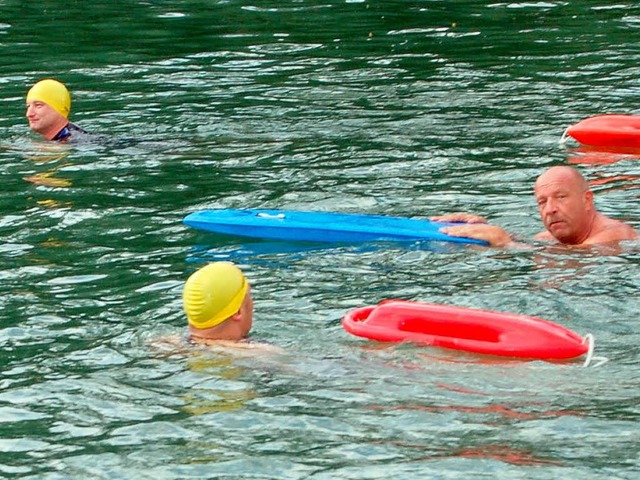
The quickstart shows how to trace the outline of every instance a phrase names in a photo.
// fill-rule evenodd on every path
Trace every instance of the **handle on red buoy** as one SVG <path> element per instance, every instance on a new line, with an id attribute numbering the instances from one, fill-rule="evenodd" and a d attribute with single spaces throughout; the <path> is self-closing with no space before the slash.
<path id="1" fill-rule="evenodd" d="M 590 332 L 583 337 L 583 343 L 588 342 L 588 347 L 587 356 L 583 365 L 583 367 L 587 367 L 591 365 L 591 363 L 594 359 L 598 362 L 594 364 L 593 367 L 597 367 L 602 365 L 608 361 L 608 358 L 604 357 L 597 357 L 593 355 L 595 346 L 595 338 Z"/>

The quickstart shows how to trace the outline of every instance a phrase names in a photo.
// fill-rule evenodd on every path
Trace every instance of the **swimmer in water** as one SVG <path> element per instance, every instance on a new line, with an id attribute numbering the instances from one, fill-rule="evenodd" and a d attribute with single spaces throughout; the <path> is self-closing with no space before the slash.
<path id="1" fill-rule="evenodd" d="M 183 291 L 183 307 L 187 317 L 189 336 L 188 340 L 192 344 L 203 345 L 222 353 L 237 355 L 256 354 L 281 354 L 285 351 L 274 345 L 250 341 L 246 338 L 253 326 L 254 307 L 251 288 L 242 271 L 234 263 L 221 261 L 209 264 L 196 271 L 186 281 Z"/>
<path id="2" fill-rule="evenodd" d="M 74 137 L 88 133 L 83 129 L 67 120 L 71 109 L 71 98 L 66 86 L 57 80 L 49 79 L 38 81 L 29 91 L 26 98 L 26 116 L 31 130 L 39 134 L 47 140 L 61 142 L 68 142 Z"/>
<path id="3" fill-rule="evenodd" d="M 615 244 L 621 241 L 638 239 L 638 232 L 628 224 L 608 217 L 597 210 L 594 203 L 594 195 L 583 176 L 577 169 L 567 166 L 554 166 L 542 173 L 536 180 L 534 190 L 540 216 L 546 230 L 537 234 L 534 238 L 541 241 L 551 241 L 561 245 L 577 247 L 587 247 L 597 245 Z M 457 213 L 430 218 L 431 220 L 440 221 L 467 222 L 467 225 L 454 226 L 442 228 L 441 232 L 454 236 L 461 236 L 484 240 L 494 247 L 503 247 L 514 243 L 510 235 L 501 227 L 487 224 L 486 219 L 476 215 L 464 213 Z"/>
<path id="4" fill-rule="evenodd" d="M 283 354 L 285 350 L 273 345 L 251 341 L 246 338 L 253 325 L 254 308 L 250 285 L 242 271 L 231 262 L 220 261 L 209 264 L 194 272 L 187 280 L 183 289 L 183 308 L 187 316 L 188 334 L 185 342 L 185 336 L 175 335 L 164 336 L 150 342 L 156 350 L 166 353 L 188 353 L 190 346 L 203 346 L 218 353 L 236 356 L 252 356 L 256 354 Z"/>

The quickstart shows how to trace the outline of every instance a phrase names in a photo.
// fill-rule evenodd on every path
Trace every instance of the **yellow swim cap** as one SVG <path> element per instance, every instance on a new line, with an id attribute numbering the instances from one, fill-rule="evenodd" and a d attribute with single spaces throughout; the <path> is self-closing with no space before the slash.
<path id="1" fill-rule="evenodd" d="M 38 82 L 28 91 L 26 102 L 28 103 L 32 101 L 42 101 L 50 106 L 64 117 L 68 118 L 71 106 L 71 99 L 68 91 L 64 84 L 52 79 L 46 79 Z"/>
<path id="2" fill-rule="evenodd" d="M 248 289 L 248 283 L 240 269 L 230 262 L 215 262 L 204 267 L 192 274 L 185 283 L 183 294 L 183 306 L 190 325 L 200 329 L 211 328 L 221 323 L 239 311 Z"/>

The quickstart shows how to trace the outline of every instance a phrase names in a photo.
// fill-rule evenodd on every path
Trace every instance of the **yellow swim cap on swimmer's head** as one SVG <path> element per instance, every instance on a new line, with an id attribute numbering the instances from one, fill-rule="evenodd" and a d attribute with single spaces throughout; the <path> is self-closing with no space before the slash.
<path id="1" fill-rule="evenodd" d="M 42 101 L 50 106 L 64 117 L 68 118 L 71 106 L 71 99 L 68 91 L 64 84 L 52 79 L 45 79 L 36 83 L 28 92 L 26 102 L 37 101 Z"/>
<path id="2" fill-rule="evenodd" d="M 215 262 L 204 267 L 192 274 L 185 283 L 183 294 L 183 306 L 190 325 L 199 329 L 211 328 L 219 324 L 239 311 L 248 289 L 248 283 L 241 270 L 230 262 Z"/>

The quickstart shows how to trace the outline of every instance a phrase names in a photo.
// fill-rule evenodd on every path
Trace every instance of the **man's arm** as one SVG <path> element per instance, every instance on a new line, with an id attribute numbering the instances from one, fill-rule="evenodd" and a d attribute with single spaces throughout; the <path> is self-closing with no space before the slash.
<path id="1" fill-rule="evenodd" d="M 497 247 L 502 247 L 510 244 L 512 240 L 509 234 L 503 229 L 497 226 L 489 225 L 487 219 L 481 216 L 469 213 L 460 212 L 430 217 L 431 221 L 458 223 L 464 223 L 464 225 L 459 225 L 444 227 L 438 231 L 456 237 L 466 237 L 486 241 L 490 246 Z"/>
<path id="2" fill-rule="evenodd" d="M 512 240 L 509 234 L 501 227 L 493 225 L 477 223 L 473 223 L 465 225 L 445 227 L 440 229 L 441 232 L 455 237 L 466 237 L 481 240 L 488 242 L 491 247 L 503 247 L 512 243 Z"/>
<path id="3" fill-rule="evenodd" d="M 468 213 L 460 212 L 430 217 L 430 221 L 449 222 L 457 222 L 477 224 L 478 223 L 485 224 L 489 222 L 485 218 L 478 215 Z"/>

